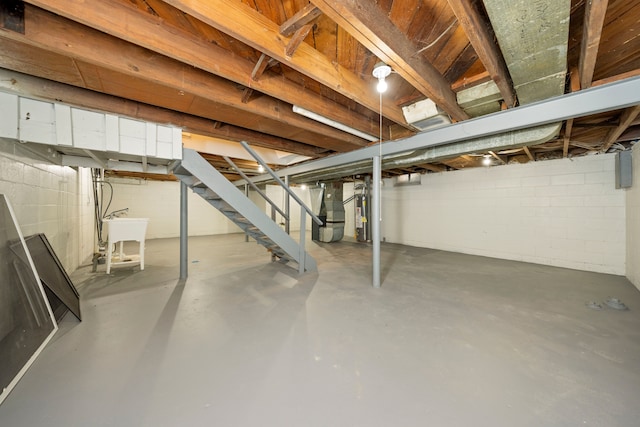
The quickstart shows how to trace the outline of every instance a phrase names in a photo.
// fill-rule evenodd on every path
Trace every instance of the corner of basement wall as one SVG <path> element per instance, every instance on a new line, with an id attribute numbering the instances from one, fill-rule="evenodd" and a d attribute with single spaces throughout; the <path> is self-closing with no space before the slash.
<path id="1" fill-rule="evenodd" d="M 0 193 L 5 194 L 12 206 L 22 233 L 25 237 L 33 234 L 44 233 L 51 244 L 56 254 L 67 271 L 71 273 L 90 257 L 94 250 L 94 238 L 93 201 L 91 187 L 92 183 L 89 168 L 74 168 L 47 163 L 35 156 L 16 140 L 0 138 Z"/>
<path id="2" fill-rule="evenodd" d="M 625 276 L 627 225 L 626 190 L 615 189 L 615 154 L 605 154 L 482 168 L 473 168 L 423 175 L 421 185 L 393 187 L 393 181 L 386 181 L 382 189 L 382 236 L 387 242 L 560 267 Z M 636 239 L 636 251 L 629 263 L 631 268 L 640 258 Z M 636 200 L 635 225 L 638 237 L 638 209 Z M 636 281 L 640 274 L 635 270 Z"/>
<path id="3" fill-rule="evenodd" d="M 626 190 L 626 218 L 627 238 L 626 245 L 627 249 L 626 254 L 626 278 L 640 290 L 640 143 L 636 143 L 632 149 L 633 178 L 632 187 Z"/>

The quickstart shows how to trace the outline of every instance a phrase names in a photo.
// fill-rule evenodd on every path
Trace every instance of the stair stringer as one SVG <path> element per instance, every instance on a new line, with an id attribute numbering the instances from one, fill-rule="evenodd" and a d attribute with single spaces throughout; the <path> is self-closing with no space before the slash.
<path id="1" fill-rule="evenodd" d="M 178 169 L 182 168 L 187 171 L 204 185 L 216 194 L 244 218 L 263 233 L 293 260 L 300 264 L 300 248 L 299 244 L 247 197 L 234 185 L 194 150 L 188 149 L 183 149 L 183 159 Z M 314 258 L 303 249 L 304 265 L 304 271 L 317 271 L 317 266 Z M 209 200 L 202 193 L 198 193 L 212 205 L 220 210 L 219 205 Z M 242 226 L 230 216 L 224 214 L 243 230 L 247 227 Z M 261 241 L 257 242 L 265 246 Z"/>

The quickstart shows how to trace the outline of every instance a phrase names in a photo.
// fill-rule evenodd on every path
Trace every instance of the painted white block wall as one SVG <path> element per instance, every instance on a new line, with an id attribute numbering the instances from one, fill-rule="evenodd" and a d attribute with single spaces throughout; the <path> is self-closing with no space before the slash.
<path id="1" fill-rule="evenodd" d="M 109 182 L 113 185 L 114 195 L 109 212 L 126 208 L 130 208 L 126 216 L 132 218 L 137 217 L 149 218 L 146 239 L 178 237 L 180 220 L 180 183 L 173 181 L 148 181 L 140 179 L 132 179 L 110 178 Z M 199 196 L 188 189 L 188 213 L 189 219 L 188 230 L 189 236 L 211 235 L 243 232 L 242 230 Z M 249 197 L 262 208 L 265 204 L 259 200 L 259 196 L 252 191 Z M 105 199 L 108 195 L 108 190 L 105 190 Z"/>
<path id="2" fill-rule="evenodd" d="M 264 191 L 267 196 L 282 210 L 284 211 L 285 199 L 286 194 L 283 188 L 278 185 L 267 185 Z M 300 205 L 292 198 L 290 198 L 290 232 L 300 231 Z M 291 188 L 296 195 L 309 207 L 311 207 L 310 193 L 308 189 L 304 189 L 296 186 Z M 312 228 L 312 220 L 307 214 L 305 228 L 309 232 Z M 265 203 L 264 212 L 271 218 L 271 208 L 269 204 Z M 279 223 L 284 223 L 284 219 L 280 214 L 276 212 L 276 221 Z"/>
<path id="3" fill-rule="evenodd" d="M 625 191 L 615 189 L 614 155 L 598 155 L 578 158 L 529 163 L 424 175 L 420 186 L 393 187 L 391 180 L 385 180 L 382 190 L 382 235 L 387 241 L 415 246 L 592 271 L 624 275 L 626 250 Z"/>
<path id="4" fill-rule="evenodd" d="M 626 208 L 627 230 L 626 277 L 640 290 L 640 143 L 636 143 L 632 151 L 633 161 L 633 180 L 632 187 L 626 190 Z"/>
<path id="5" fill-rule="evenodd" d="M 76 169 L 46 163 L 35 158 L 20 144 L 14 141 L 0 138 L 0 193 L 6 194 L 12 205 L 24 236 L 40 233 L 44 233 L 67 271 L 72 272 L 94 253 L 94 235 L 93 206 L 90 171 L 83 168 Z"/>

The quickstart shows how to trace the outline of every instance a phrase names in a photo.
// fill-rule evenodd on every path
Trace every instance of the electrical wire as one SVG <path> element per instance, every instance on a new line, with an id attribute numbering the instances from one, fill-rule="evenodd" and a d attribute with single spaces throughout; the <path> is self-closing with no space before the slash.
<path id="1" fill-rule="evenodd" d="M 103 219 L 106 218 L 106 214 L 113 200 L 113 187 L 111 183 L 100 178 L 99 169 L 91 169 L 94 200 L 94 213 L 96 224 L 96 229 L 99 246 L 103 246 L 105 242 L 102 231 L 103 225 Z M 109 187 L 110 193 L 108 202 L 106 208 L 103 209 L 104 203 L 104 188 L 105 184 Z"/>
<path id="2" fill-rule="evenodd" d="M 113 187 L 111 183 L 107 181 L 101 181 L 102 184 L 106 184 L 109 186 L 110 190 L 110 196 L 109 201 L 106 207 L 102 212 L 102 217 L 103 219 L 107 217 L 107 213 L 111 204 L 113 200 Z M 104 194 L 104 192 L 101 193 Z"/>
<path id="3" fill-rule="evenodd" d="M 383 139 L 382 132 L 383 121 L 382 108 L 382 92 L 379 92 L 379 152 L 379 156 L 378 156 L 380 175 L 382 171 L 382 137 Z M 380 199 L 378 203 L 379 209 L 379 221 L 382 222 L 382 214 L 381 193 L 380 182 L 375 183 L 378 187 L 378 194 Z"/>

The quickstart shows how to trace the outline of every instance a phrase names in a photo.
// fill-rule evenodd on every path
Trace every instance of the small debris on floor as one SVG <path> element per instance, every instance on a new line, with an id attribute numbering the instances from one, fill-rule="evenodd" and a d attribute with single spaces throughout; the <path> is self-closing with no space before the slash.
<path id="1" fill-rule="evenodd" d="M 602 310 L 602 308 L 603 308 L 601 304 L 593 301 L 586 304 L 587 307 L 596 310 Z"/>
<path id="2" fill-rule="evenodd" d="M 192 263 L 196 264 L 194 263 L 199 263 L 199 260 L 192 260 Z"/>
<path id="3" fill-rule="evenodd" d="M 610 297 L 607 301 L 606 299 L 606 304 L 610 307 L 617 310 L 628 310 L 628 308 L 622 301 L 617 298 L 613 297 Z"/>

